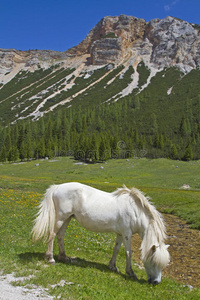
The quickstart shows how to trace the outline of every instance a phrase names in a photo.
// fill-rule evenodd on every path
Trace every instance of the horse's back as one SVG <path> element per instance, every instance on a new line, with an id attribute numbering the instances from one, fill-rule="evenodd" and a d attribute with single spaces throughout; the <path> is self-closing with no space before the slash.
<path id="1" fill-rule="evenodd" d="M 82 225 L 88 229 L 95 231 L 113 231 L 116 226 L 116 223 L 120 216 L 121 209 L 116 197 L 112 193 L 108 193 L 91 187 L 86 185 L 75 182 L 68 183 L 62 184 L 58 187 L 54 193 L 54 201 L 56 201 L 57 211 L 59 210 L 60 214 L 69 215 L 73 215 L 78 221 Z"/>

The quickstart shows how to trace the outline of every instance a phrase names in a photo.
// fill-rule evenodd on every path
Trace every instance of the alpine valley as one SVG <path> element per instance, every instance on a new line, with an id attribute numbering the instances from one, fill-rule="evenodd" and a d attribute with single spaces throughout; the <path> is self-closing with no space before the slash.
<path id="1" fill-rule="evenodd" d="M 47 50 L 35 50 L 23 51 L 12 49 L 0 49 L 0 158 L 1 162 L 65 155 L 72 155 L 76 159 L 91 161 L 100 161 L 112 158 L 126 158 L 135 156 L 160 157 L 188 160 L 200 158 L 200 26 L 169 16 L 164 19 L 154 19 L 149 22 L 131 16 L 121 15 L 113 17 L 105 17 L 94 27 L 80 44 L 63 52 Z"/>

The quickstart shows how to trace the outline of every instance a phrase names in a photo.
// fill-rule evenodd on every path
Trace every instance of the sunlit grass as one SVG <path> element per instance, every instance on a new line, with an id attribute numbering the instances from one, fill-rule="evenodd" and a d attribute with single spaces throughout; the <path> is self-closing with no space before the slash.
<path id="1" fill-rule="evenodd" d="M 37 211 L 37 207 L 46 189 L 50 184 L 71 181 L 80 181 L 108 191 L 113 191 L 124 183 L 129 187 L 134 186 L 141 188 L 144 192 L 150 195 L 158 208 L 163 211 L 176 213 L 181 215 L 193 224 L 198 224 L 198 215 L 193 218 L 190 212 L 195 210 L 197 215 L 199 210 L 199 189 L 191 184 L 199 177 L 196 164 L 192 165 L 165 160 L 150 161 L 146 160 L 111 161 L 103 165 L 104 169 L 100 169 L 100 165 L 75 165 L 73 160 L 67 159 L 59 159 L 55 162 L 39 161 L 39 167 L 36 167 L 34 162 L 17 165 L 8 164 L 1 166 L 0 187 L 0 268 L 6 273 L 15 272 L 16 276 L 26 276 L 33 275 L 33 277 L 20 284 L 26 284 L 30 283 L 47 287 L 51 293 L 64 299 L 113 299 L 200 299 L 200 289 L 194 289 L 190 291 L 189 287 L 181 285 L 170 279 L 164 277 L 160 285 L 153 287 L 147 283 L 146 273 L 133 264 L 133 268 L 140 281 L 136 283 L 125 276 L 125 258 L 123 246 L 120 251 L 117 263 L 119 274 L 111 272 L 108 268 L 108 263 L 111 257 L 116 235 L 110 233 L 102 234 L 89 232 L 78 224 L 75 220 L 71 221 L 64 237 L 66 253 L 73 260 L 68 265 L 57 261 L 58 249 L 57 241 L 55 241 L 54 254 L 57 264 L 53 266 L 47 264 L 44 258 L 47 245 L 40 242 L 33 244 L 31 238 L 32 222 Z M 187 183 L 192 185 L 193 191 L 184 191 L 179 189 L 181 183 Z M 65 281 L 64 286 L 59 285 L 61 279 Z M 178 177 L 183 174 L 182 180 Z M 172 179 L 169 178 L 176 172 Z"/>

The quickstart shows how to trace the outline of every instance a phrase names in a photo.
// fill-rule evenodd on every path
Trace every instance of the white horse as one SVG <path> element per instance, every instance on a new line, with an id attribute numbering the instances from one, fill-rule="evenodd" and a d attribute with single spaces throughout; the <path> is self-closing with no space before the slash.
<path id="1" fill-rule="evenodd" d="M 114 271 L 118 271 L 116 265 L 116 258 L 123 241 L 125 247 L 126 263 L 126 273 L 137 280 L 137 276 L 134 273 L 131 266 L 131 238 L 133 234 L 137 233 L 142 237 L 141 252 L 141 256 L 148 278 L 148 282 L 154 284 L 160 283 L 161 279 L 161 271 L 169 263 L 170 257 L 167 249 L 168 245 L 163 244 L 166 237 L 165 228 L 161 215 L 142 193 L 137 189 L 133 188 L 130 190 L 125 186 L 112 193 L 108 193 L 76 182 L 72 182 L 52 186 L 47 190 L 43 200 L 39 206 L 39 211 L 34 221 L 33 234 L 33 241 L 36 241 L 43 237 L 46 241 L 48 238 L 48 248 L 46 252 L 46 257 L 49 263 L 54 264 L 53 251 L 53 244 L 55 236 L 57 235 L 59 247 L 59 252 L 58 259 L 62 261 L 67 261 L 70 259 L 66 256 L 63 242 L 65 231 L 71 219 L 74 218 L 85 228 L 95 232 L 115 232 L 117 235 L 116 241 L 112 257 L 109 263 L 109 268 Z"/>

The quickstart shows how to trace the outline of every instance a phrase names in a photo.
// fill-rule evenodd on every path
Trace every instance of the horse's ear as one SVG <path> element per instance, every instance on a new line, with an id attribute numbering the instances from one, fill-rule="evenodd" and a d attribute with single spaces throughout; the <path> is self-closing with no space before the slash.
<path id="1" fill-rule="evenodd" d="M 153 253 L 155 252 L 157 247 L 154 245 L 153 245 L 151 249 Z"/>
<path id="2" fill-rule="evenodd" d="M 170 246 L 171 245 L 165 245 L 166 247 L 167 250 Z"/>

